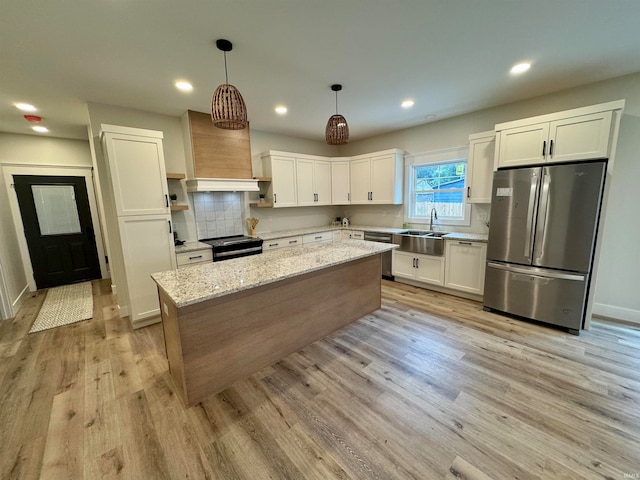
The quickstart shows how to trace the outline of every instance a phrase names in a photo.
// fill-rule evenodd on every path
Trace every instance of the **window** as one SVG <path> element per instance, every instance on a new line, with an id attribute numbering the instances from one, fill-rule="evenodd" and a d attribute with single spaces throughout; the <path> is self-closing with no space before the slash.
<path id="1" fill-rule="evenodd" d="M 410 170 L 409 219 L 415 222 L 430 221 L 431 212 L 434 207 L 440 224 L 468 224 L 470 215 L 468 213 L 469 209 L 466 203 L 465 187 L 467 167 L 467 160 L 463 158 L 455 159 L 437 162 L 423 163 L 411 165 Z"/>

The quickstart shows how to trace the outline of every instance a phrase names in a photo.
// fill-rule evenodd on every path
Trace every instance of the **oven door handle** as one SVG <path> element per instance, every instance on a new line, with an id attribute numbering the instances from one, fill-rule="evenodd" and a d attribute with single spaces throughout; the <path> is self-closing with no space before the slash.
<path id="1" fill-rule="evenodd" d="M 215 258 L 221 258 L 229 256 L 255 252 L 262 252 L 262 246 L 258 246 L 256 247 L 252 247 L 244 249 L 225 251 L 227 252 L 215 252 L 214 255 Z"/>

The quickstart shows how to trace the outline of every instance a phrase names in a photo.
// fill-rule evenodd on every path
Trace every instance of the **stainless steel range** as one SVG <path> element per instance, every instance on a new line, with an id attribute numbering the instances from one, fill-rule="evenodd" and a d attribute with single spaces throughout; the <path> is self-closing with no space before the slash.
<path id="1" fill-rule="evenodd" d="M 262 246 L 263 242 L 262 238 L 239 235 L 237 236 L 232 236 L 215 238 L 201 239 L 198 241 L 211 245 L 213 250 L 213 261 L 215 262 L 229 259 L 258 254 L 262 253 Z"/>

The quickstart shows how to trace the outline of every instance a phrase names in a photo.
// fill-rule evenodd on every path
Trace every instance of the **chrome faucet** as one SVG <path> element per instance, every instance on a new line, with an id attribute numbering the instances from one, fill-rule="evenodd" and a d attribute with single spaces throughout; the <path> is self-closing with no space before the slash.
<path id="1" fill-rule="evenodd" d="M 432 231 L 433 231 L 433 221 L 438 219 L 437 212 L 435 208 L 435 207 L 431 209 L 430 218 L 430 226 L 429 230 Z"/>

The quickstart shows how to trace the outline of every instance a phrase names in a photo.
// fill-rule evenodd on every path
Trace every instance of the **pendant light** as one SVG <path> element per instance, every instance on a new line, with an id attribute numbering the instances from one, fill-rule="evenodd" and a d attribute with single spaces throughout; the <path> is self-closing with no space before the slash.
<path id="1" fill-rule="evenodd" d="M 338 84 L 331 85 L 331 90 L 335 92 L 336 96 L 336 114 L 331 116 L 327 123 L 325 134 L 327 144 L 332 145 L 340 145 L 347 144 L 349 140 L 349 129 L 345 117 L 339 114 L 338 113 L 338 92 L 342 90 L 342 85 Z"/>
<path id="2" fill-rule="evenodd" d="M 212 97 L 211 108 L 211 116 L 214 126 L 222 129 L 233 130 L 239 130 L 247 127 L 247 113 L 246 106 L 241 94 L 235 86 L 229 84 L 227 68 L 226 53 L 232 50 L 232 43 L 224 39 L 218 39 L 216 43 L 217 48 L 224 52 L 225 76 L 225 83 L 218 86 Z"/>

